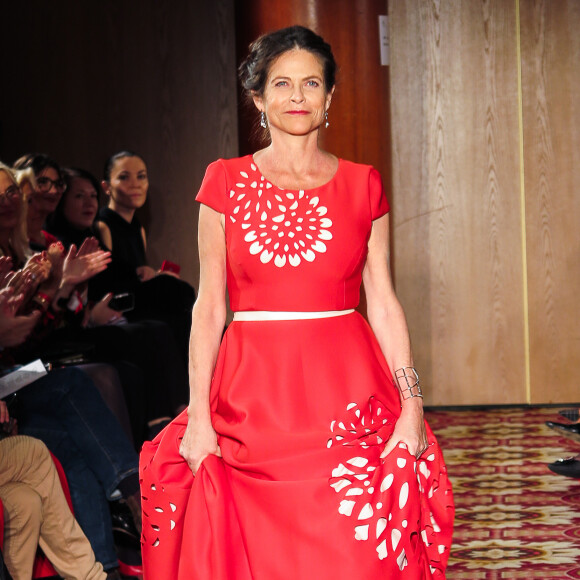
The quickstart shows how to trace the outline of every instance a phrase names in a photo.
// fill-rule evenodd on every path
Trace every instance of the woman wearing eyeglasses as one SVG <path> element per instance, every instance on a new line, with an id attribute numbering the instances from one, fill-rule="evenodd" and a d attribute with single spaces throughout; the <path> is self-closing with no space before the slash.
<path id="1" fill-rule="evenodd" d="M 43 230 L 43 225 L 47 217 L 55 210 L 66 187 L 58 163 L 46 154 L 31 153 L 21 157 L 13 164 L 16 170 L 33 169 L 35 185 L 28 181 L 23 184 L 25 196 L 29 204 L 28 209 L 27 223 L 28 235 L 32 249 L 37 250 L 43 250 L 58 240 Z"/>

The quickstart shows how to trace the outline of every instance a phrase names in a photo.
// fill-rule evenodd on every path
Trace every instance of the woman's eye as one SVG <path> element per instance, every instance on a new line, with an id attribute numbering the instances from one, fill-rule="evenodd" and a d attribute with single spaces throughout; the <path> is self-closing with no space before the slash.
<path id="1" fill-rule="evenodd" d="M 122 174 L 118 176 L 118 179 L 121 181 L 123 181 L 127 179 L 128 177 L 128 175 L 126 174 Z"/>
<path id="2" fill-rule="evenodd" d="M 147 179 L 147 175 L 145 174 L 139 174 L 138 177 L 138 179 L 142 180 L 146 180 Z"/>
<path id="3" fill-rule="evenodd" d="M 311 80 L 307 82 L 307 86 L 312 87 L 318 87 L 319 85 L 318 81 L 315 80 Z"/>
<path id="4" fill-rule="evenodd" d="M 286 85 L 289 84 L 285 81 L 278 81 L 275 85 L 275 86 L 280 87 L 288 86 Z"/>

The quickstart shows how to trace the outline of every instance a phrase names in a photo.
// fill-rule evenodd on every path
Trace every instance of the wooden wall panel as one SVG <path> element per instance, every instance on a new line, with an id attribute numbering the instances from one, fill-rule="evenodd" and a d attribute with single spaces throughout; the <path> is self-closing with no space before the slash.
<path id="1" fill-rule="evenodd" d="M 525 362 L 523 308 L 523 288 L 518 129 L 516 15 L 513 1 L 428 2 L 410 0 L 390 3 L 391 48 L 391 97 L 393 148 L 393 198 L 394 252 L 397 291 L 408 316 L 416 361 L 428 393 L 426 403 L 440 405 L 519 403 L 525 401 Z"/>
<path id="2" fill-rule="evenodd" d="M 150 261 L 157 267 L 165 257 L 181 264 L 183 277 L 196 285 L 198 281 L 197 226 L 197 205 L 194 198 L 208 163 L 218 157 L 237 155 L 237 96 L 236 92 L 233 0 L 217 0 L 213 2 L 173 2 L 169 0 L 143 1 L 139 0 L 59 1 L 30 0 L 23 3 L 9 3 L 3 7 L 4 26 L 0 41 L 5 81 L 0 92 L 0 159 L 9 163 L 27 151 L 43 151 L 51 154 L 62 164 L 84 167 L 100 177 L 105 159 L 119 149 L 133 149 L 142 155 L 148 164 L 151 185 L 148 203 L 140 215 L 148 229 Z"/>
<path id="3" fill-rule="evenodd" d="M 580 279 L 580 100 L 580 3 L 575 0 L 532 0 L 521 3 L 523 112 L 529 305 L 531 403 L 580 401 L 580 391 L 577 384 L 578 366 L 580 359 L 580 303 L 579 299 Z"/>

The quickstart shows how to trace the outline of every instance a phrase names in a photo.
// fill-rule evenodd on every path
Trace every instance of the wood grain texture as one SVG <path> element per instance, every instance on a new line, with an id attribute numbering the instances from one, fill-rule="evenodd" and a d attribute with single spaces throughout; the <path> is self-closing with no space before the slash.
<path id="1" fill-rule="evenodd" d="M 549 1 L 532 0 L 521 3 L 522 65 L 526 206 L 526 221 L 529 300 L 531 403 L 579 401 L 577 377 L 580 358 L 579 291 L 580 285 L 580 197 L 578 190 L 580 179 L 580 105 L 577 98 L 580 93 L 580 3 L 574 0 Z"/>
<path id="2" fill-rule="evenodd" d="M 52 154 L 61 164 L 84 167 L 101 177 L 103 164 L 109 155 L 121 149 L 135 150 L 147 161 L 150 179 L 149 200 L 140 215 L 148 230 L 150 263 L 157 268 L 165 258 L 181 264 L 183 277 L 194 284 L 198 284 L 197 227 L 197 204 L 193 201 L 208 162 L 220 157 L 237 155 L 237 105 L 236 92 L 233 0 L 176 3 L 166 0 L 152 2 L 104 0 L 100 2 L 61 1 L 56 4 L 31 0 L 22 4 L 11 3 L 2 10 L 5 21 L 11 23 L 0 37 L 6 77 L 12 80 L 12 90 L 0 90 L 0 158 L 8 163 L 27 151 L 43 151 Z"/>
<path id="3" fill-rule="evenodd" d="M 448 2 L 409 0 L 390 4 L 390 18 L 392 45 L 391 88 L 392 97 L 394 241 L 397 291 L 408 316 L 416 362 L 425 380 L 428 404 L 505 404 L 525 401 L 525 376 L 522 255 L 519 190 L 517 72 L 515 4 L 501 1 Z"/>
<path id="4" fill-rule="evenodd" d="M 319 34 L 331 45 L 338 67 L 336 89 L 329 112 L 330 127 L 321 130 L 320 138 L 321 146 L 339 157 L 353 161 L 374 165 L 381 173 L 386 184 L 390 186 L 390 137 L 388 95 L 388 67 L 380 65 L 380 53 L 378 15 L 387 13 L 386 0 L 310 0 L 285 0 L 281 1 L 263 0 L 244 0 L 236 3 L 238 62 L 247 56 L 249 44 L 261 34 L 293 25 L 307 26 Z M 254 136 L 258 115 L 254 107 L 240 106 L 240 151 L 245 154 L 252 153 L 263 146 Z"/>

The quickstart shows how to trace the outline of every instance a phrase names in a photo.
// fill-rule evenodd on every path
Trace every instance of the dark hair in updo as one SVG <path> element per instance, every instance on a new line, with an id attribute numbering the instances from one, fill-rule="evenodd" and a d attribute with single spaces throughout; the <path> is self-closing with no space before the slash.
<path id="1" fill-rule="evenodd" d="M 103 172 L 104 180 L 108 182 L 110 181 L 111 175 L 112 170 L 116 162 L 121 159 L 129 157 L 136 157 L 140 159 L 145 163 L 144 159 L 136 153 L 128 150 L 124 150 L 110 156 L 105 163 Z"/>
<path id="2" fill-rule="evenodd" d="M 330 45 L 321 37 L 308 28 L 301 26 L 293 26 L 269 33 L 260 37 L 250 45 L 250 52 L 248 56 L 239 67 L 238 71 L 241 84 L 249 96 L 254 95 L 263 96 L 268 75 L 271 65 L 279 56 L 293 49 L 300 49 L 308 51 L 320 59 L 322 64 L 325 89 L 329 92 L 335 84 L 336 71 L 337 67 Z"/>

